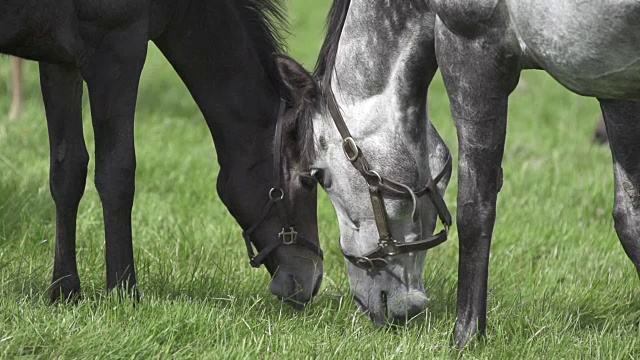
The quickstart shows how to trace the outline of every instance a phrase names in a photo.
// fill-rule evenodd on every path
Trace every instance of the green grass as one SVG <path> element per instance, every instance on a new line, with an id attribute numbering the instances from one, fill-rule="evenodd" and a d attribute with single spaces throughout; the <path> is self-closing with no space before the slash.
<path id="1" fill-rule="evenodd" d="M 359 312 L 350 296 L 344 263 L 337 247 L 338 227 L 329 201 L 323 195 L 319 204 L 321 237 L 326 254 L 325 277 L 319 297 L 302 313 L 287 308 L 268 293 L 268 272 L 249 268 L 239 228 L 215 194 L 216 163 L 213 145 L 204 122 L 189 94 L 157 50 L 152 49 L 144 72 L 136 123 L 138 162 L 136 201 L 133 214 L 136 257 L 142 300 L 135 308 L 129 303 L 120 304 L 105 295 L 103 226 L 99 200 L 90 175 L 78 221 L 78 257 L 85 298 L 76 306 L 50 306 L 45 299 L 53 262 L 54 208 L 48 191 L 48 144 L 35 63 L 27 66 L 27 110 L 18 123 L 0 122 L 0 357 L 66 358 L 311 358 L 315 357 L 364 358 L 444 358 L 458 356 L 448 347 L 455 316 L 455 292 L 457 272 L 457 235 L 454 230 L 451 241 L 429 253 L 424 280 L 431 297 L 430 309 L 406 328 L 378 330 Z M 505 183 L 501 192 L 491 260 L 488 341 L 459 355 L 466 358 L 602 358 L 631 359 L 640 357 L 640 296 L 638 279 L 614 232 L 611 214 L 613 197 L 612 166 L 608 149 L 592 145 L 590 139 L 598 109 L 596 101 L 572 95 L 542 73 L 527 72 L 512 99 L 505 163 Z M 328 0 L 289 1 L 293 29 L 289 41 L 291 54 L 311 68 L 320 45 Z M 431 116 L 455 154 L 456 139 L 442 82 L 437 77 L 430 94 Z M 8 113 L 9 61 L 0 60 L 0 114 Z M 93 150 L 93 137 L 87 111 L 84 122 L 89 148 Z M 455 213 L 455 178 L 446 199 Z"/>

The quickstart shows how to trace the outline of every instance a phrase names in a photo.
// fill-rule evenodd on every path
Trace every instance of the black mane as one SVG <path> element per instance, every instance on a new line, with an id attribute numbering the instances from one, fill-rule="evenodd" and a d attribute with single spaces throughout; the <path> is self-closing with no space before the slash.
<path id="1" fill-rule="evenodd" d="M 293 106 L 299 99 L 300 94 L 292 94 L 290 89 L 285 85 L 278 68 L 275 54 L 285 54 L 285 43 L 283 36 L 289 33 L 287 18 L 283 8 L 283 0 L 227 0 L 244 9 L 245 20 L 257 50 L 258 56 L 275 93 Z M 296 115 L 289 118 L 290 122 L 285 124 L 285 128 L 289 131 L 289 135 L 297 146 L 296 153 L 302 167 L 309 166 L 315 156 L 314 145 L 312 115 L 316 110 L 313 103 L 310 99 L 303 99 L 305 104 L 299 104 Z"/>
<path id="2" fill-rule="evenodd" d="M 320 51 L 319 57 L 314 70 L 314 77 L 319 80 L 323 89 L 327 89 L 331 80 L 331 74 L 335 65 L 339 42 L 349 8 L 351 0 L 335 0 L 332 5 L 329 14 L 326 27 L 326 36 Z"/>
<path id="3" fill-rule="evenodd" d="M 289 24 L 283 7 L 282 0 L 228 0 L 233 4 L 239 7 L 245 19 L 250 35 L 254 42 L 260 62 L 262 65 L 271 84 L 275 87 L 274 91 L 281 96 L 288 96 L 286 87 L 284 86 L 279 74 L 274 56 L 276 54 L 283 54 L 285 51 L 285 43 L 283 35 L 288 33 L 288 28 Z"/>

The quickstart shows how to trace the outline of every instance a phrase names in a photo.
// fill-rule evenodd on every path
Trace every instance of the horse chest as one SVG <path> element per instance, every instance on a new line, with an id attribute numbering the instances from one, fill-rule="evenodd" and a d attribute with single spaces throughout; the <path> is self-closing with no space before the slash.
<path id="1" fill-rule="evenodd" d="M 460 35 L 468 37 L 474 37 L 481 34 L 485 30 L 490 27 L 500 26 L 505 24 L 503 13 L 501 7 L 502 0 L 433 0 L 432 4 L 438 17 L 442 20 L 449 30 Z"/>

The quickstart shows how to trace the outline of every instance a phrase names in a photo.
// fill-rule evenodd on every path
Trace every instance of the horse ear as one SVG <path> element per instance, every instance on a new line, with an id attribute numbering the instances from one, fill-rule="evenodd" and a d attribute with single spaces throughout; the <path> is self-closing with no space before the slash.
<path id="1" fill-rule="evenodd" d="M 299 109 L 307 105 L 316 103 L 321 95 L 317 84 L 310 73 L 303 68 L 304 67 L 290 57 L 278 54 L 275 58 L 278 70 L 282 81 L 289 93 L 288 100 L 293 101 L 292 107 Z"/>
<path id="2" fill-rule="evenodd" d="M 314 139 L 313 132 L 313 116 L 320 102 L 321 94 L 320 90 L 312 75 L 308 72 L 297 62 L 289 57 L 281 55 L 276 55 L 275 59 L 282 82 L 288 93 L 282 95 L 295 112 L 292 116 L 286 117 L 291 122 L 286 125 L 287 133 L 295 146 L 291 147 L 293 157 L 298 159 L 301 167 L 305 168 L 310 165 L 315 155 Z"/>

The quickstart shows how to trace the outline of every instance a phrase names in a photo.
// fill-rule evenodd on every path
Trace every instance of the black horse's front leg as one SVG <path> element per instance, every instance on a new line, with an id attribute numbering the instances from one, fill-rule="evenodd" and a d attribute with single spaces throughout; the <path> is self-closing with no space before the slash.
<path id="1" fill-rule="evenodd" d="M 136 280 L 133 251 L 131 217 L 135 188 L 135 177 L 136 161 L 134 143 L 134 117 L 139 80 L 146 55 L 147 45 L 146 22 L 141 21 L 128 28 L 109 31 L 102 41 L 100 46 L 92 55 L 90 63 L 82 71 L 88 85 L 95 138 L 96 165 L 95 176 L 95 183 L 102 202 L 105 227 L 106 249 L 106 276 L 108 289 L 121 288 L 137 297 Z"/>
<path id="2" fill-rule="evenodd" d="M 79 203 L 83 195 L 87 176 L 87 166 L 89 159 L 83 135 L 82 120 L 82 79 L 76 68 L 40 63 L 40 79 L 48 126 L 50 147 L 50 190 L 56 206 L 56 237 L 54 266 L 50 297 L 52 302 L 74 298 L 80 291 L 80 281 L 77 268 L 76 255 L 76 220 Z"/>
<path id="3" fill-rule="evenodd" d="M 501 165 L 505 143 L 508 97 L 517 83 L 519 75 L 518 57 L 510 54 L 506 42 L 491 31 L 487 34 L 473 39 L 464 38 L 449 31 L 442 22 L 438 22 L 436 33 L 436 52 L 451 103 L 452 113 L 456 123 L 459 145 L 459 188 L 457 211 L 457 223 L 460 243 L 457 312 L 457 319 L 454 332 L 455 345 L 461 349 L 477 334 L 484 334 L 486 327 L 487 293 L 490 244 L 495 221 L 497 195 L 502 183 Z"/>

